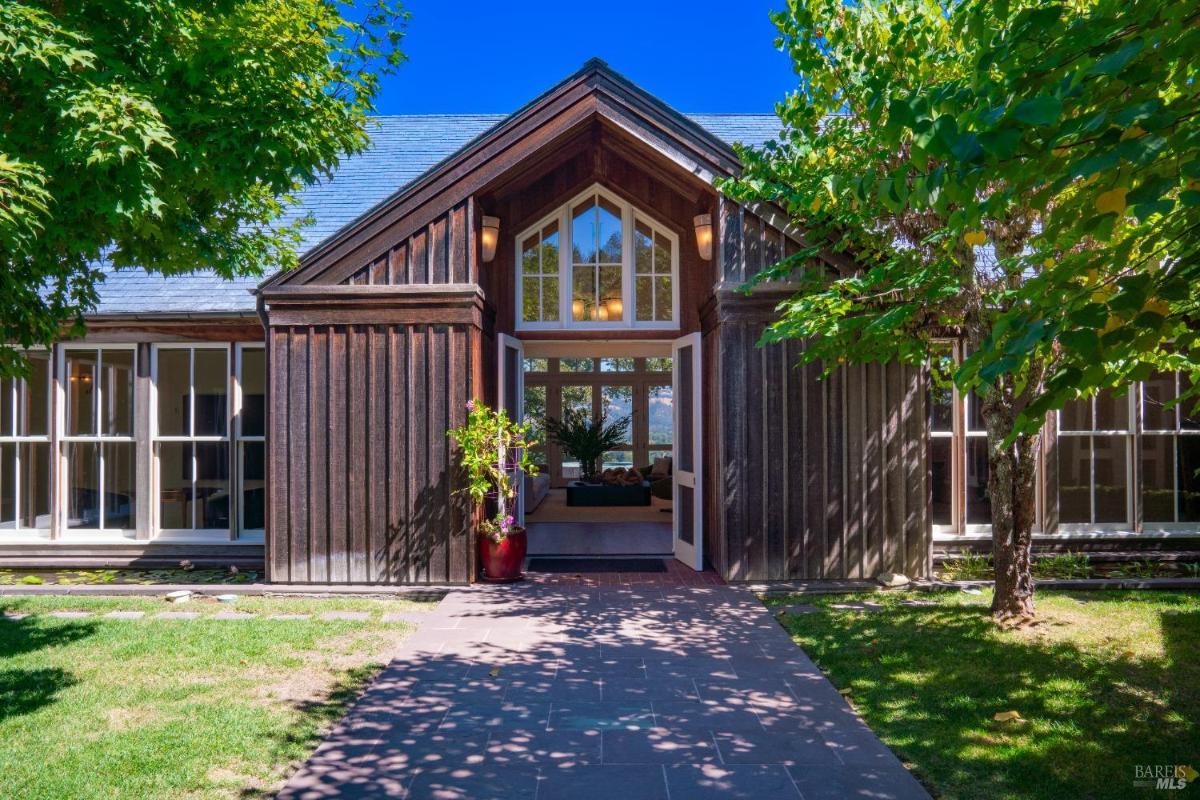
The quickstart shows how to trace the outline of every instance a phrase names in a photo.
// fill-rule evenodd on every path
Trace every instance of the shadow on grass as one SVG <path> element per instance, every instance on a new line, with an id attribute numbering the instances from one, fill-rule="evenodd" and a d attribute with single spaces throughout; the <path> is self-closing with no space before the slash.
<path id="1" fill-rule="evenodd" d="M 385 668 L 380 663 L 357 667 L 346 671 L 321 699 L 300 701 L 294 705 L 301 715 L 297 722 L 282 733 L 274 744 L 272 763 L 293 764 L 307 757 L 312 753 L 334 724 L 342 718 L 371 682 Z M 275 797 L 276 788 L 246 787 L 240 795 L 243 799 Z"/>
<path id="2" fill-rule="evenodd" d="M 955 798 L 1124 798 L 1135 796 L 1134 765 L 1194 763 L 1200 753 L 1197 725 L 1200 720 L 1200 610 L 1182 608 L 1185 599 L 1156 595 L 1165 653 L 1159 657 L 1139 657 L 1114 645 L 1080 648 L 1072 642 L 997 630 L 986 608 L 954 606 L 919 608 L 896 606 L 881 614 L 833 613 L 786 617 L 786 626 L 839 687 L 848 687 L 857 708 L 881 737 L 931 786 Z M 993 713 L 1016 709 L 1025 723 L 995 723 Z"/>
<path id="3" fill-rule="evenodd" d="M 12 666 L 12 659 L 44 649 L 67 645 L 92 635 L 96 629 L 95 624 L 87 621 L 47 620 L 36 615 L 22 618 L 0 620 L 0 722 L 35 711 L 56 701 L 60 692 L 78 683 L 74 675 L 58 667 L 38 667 Z M 0 614 L 9 609 L 0 604 Z"/>

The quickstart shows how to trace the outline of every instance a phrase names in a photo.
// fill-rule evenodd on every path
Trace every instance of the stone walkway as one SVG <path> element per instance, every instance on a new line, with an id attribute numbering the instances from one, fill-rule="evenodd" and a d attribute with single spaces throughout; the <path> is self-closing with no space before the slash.
<path id="1" fill-rule="evenodd" d="M 589 800 L 703 800 L 707 798 L 799 799 L 928 798 L 928 794 L 863 723 L 766 610 L 746 591 L 724 587 L 605 587 L 525 585 L 456 591 L 447 596 L 279 796 L 284 800 L 393 797 L 445 800 Z"/>

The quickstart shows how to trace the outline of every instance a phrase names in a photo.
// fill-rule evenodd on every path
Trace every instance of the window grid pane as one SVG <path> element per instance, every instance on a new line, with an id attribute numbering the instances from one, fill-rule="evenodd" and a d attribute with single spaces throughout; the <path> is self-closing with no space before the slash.
<path id="1" fill-rule="evenodd" d="M 159 498 L 157 527 L 161 530 L 230 530 L 229 426 L 230 350 L 225 347 L 158 347 L 156 351 L 156 394 L 158 406 L 155 452 Z M 265 352 L 261 349 L 242 349 L 241 374 L 253 376 L 243 387 L 243 405 L 252 412 L 238 424 L 262 431 L 265 382 Z"/>
<path id="2" fill-rule="evenodd" d="M 130 530 L 135 527 L 139 488 L 136 484 L 134 422 L 138 412 L 134 399 L 136 352 L 130 347 L 100 347 L 96 348 L 64 348 L 66 410 L 62 452 L 66 462 L 66 524 L 69 529 L 100 530 Z"/>
<path id="3" fill-rule="evenodd" d="M 45 530 L 50 527 L 50 512 L 51 448 L 49 434 L 49 402 L 52 388 L 51 353 L 45 349 L 25 352 L 29 367 L 28 377 L 0 379 L 0 531 Z"/>

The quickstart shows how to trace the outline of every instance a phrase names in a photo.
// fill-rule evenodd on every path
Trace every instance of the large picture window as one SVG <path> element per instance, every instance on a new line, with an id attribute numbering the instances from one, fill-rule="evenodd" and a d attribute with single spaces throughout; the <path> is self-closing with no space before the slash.
<path id="1" fill-rule="evenodd" d="M 1068 404 L 1056 414 L 1047 439 L 1046 459 L 1055 477 L 1038 495 L 1039 515 L 1043 501 L 1056 507 L 1057 533 L 1194 531 L 1200 529 L 1200 420 L 1190 413 L 1190 404 L 1176 402 L 1188 389 L 1185 376 L 1162 373 L 1134 385 L 1124 394 L 1104 390 L 1091 397 Z M 989 529 L 990 512 L 986 490 L 988 474 L 986 437 L 977 396 L 960 396 L 951 385 L 934 381 L 930 389 L 930 444 L 931 514 L 935 533 L 982 533 Z M 934 356 L 952 365 L 959 360 L 958 345 L 947 344 Z"/>
<path id="2" fill-rule="evenodd" d="M 525 420 L 543 437 L 545 416 L 559 418 L 570 411 L 595 420 L 602 413 L 609 422 L 622 417 L 630 417 L 630 424 L 625 441 L 603 454 L 600 467 L 650 467 L 656 459 L 671 457 L 673 448 L 673 404 L 671 378 L 672 359 L 668 357 L 563 357 L 559 358 L 525 358 Z M 550 444 L 535 449 L 535 458 L 556 486 L 579 477 L 579 463 L 556 446 Z"/>
<path id="3" fill-rule="evenodd" d="M 105 531 L 131 531 L 135 528 L 138 494 L 136 482 L 134 425 L 135 413 L 134 389 L 136 354 L 132 345 L 63 349 L 63 368 L 65 401 L 63 446 L 66 471 L 66 526 L 71 529 Z"/>
<path id="4" fill-rule="evenodd" d="M 154 422 L 155 457 L 158 479 L 158 527 L 165 531 L 230 530 L 229 439 L 229 351 L 226 346 L 178 347 L 161 345 L 155 349 L 155 391 L 157 412 Z"/>
<path id="5" fill-rule="evenodd" d="M 667 228 L 600 187 L 591 188 L 518 236 L 516 261 L 518 274 L 516 304 L 519 329 L 607 328 L 676 328 L 678 312 L 678 237 Z"/>
<path id="6" fill-rule="evenodd" d="M 51 514 L 50 400 L 52 387 L 51 354 L 47 351 L 31 351 L 26 354 L 30 367 L 27 377 L 0 380 L 0 530 L 46 530 L 50 528 Z"/>

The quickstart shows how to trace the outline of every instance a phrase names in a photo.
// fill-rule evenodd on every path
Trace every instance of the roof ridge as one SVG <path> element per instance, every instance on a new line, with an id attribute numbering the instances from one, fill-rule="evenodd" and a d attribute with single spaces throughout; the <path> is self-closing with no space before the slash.
<path id="1" fill-rule="evenodd" d="M 511 112 L 415 112 L 412 113 L 376 114 L 369 115 L 368 119 L 441 118 L 460 117 L 505 117 L 510 116 Z M 679 113 L 689 116 L 756 117 L 776 117 L 775 112 L 764 112 L 750 111 L 746 112 L 726 111 L 680 111 Z"/>

